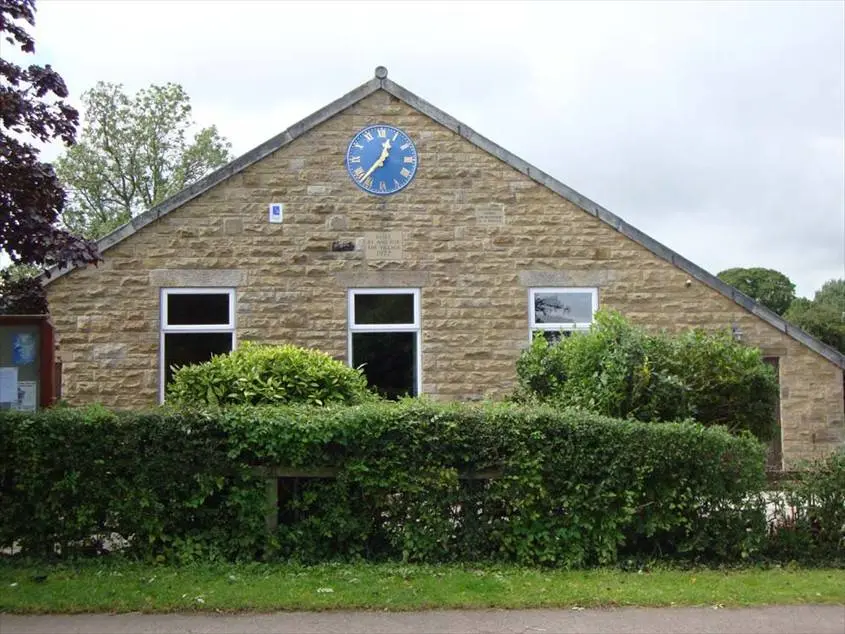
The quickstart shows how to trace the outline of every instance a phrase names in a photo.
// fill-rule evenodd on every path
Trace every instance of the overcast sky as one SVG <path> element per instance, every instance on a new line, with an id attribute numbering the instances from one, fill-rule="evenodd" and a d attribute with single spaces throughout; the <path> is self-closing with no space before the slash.
<path id="1" fill-rule="evenodd" d="M 845 2 L 666 2 L 644 3 L 411 2 L 127 1 L 38 0 L 35 34 L 39 61 L 51 63 L 65 78 L 74 101 L 98 80 L 123 83 L 131 92 L 152 83 L 181 82 L 192 99 L 196 121 L 203 125 L 216 124 L 240 155 L 372 77 L 375 65 L 387 65 L 390 78 L 608 209 L 714 274 L 731 266 L 763 266 L 783 271 L 797 284 L 799 295 L 810 296 L 827 279 L 845 276 Z"/>

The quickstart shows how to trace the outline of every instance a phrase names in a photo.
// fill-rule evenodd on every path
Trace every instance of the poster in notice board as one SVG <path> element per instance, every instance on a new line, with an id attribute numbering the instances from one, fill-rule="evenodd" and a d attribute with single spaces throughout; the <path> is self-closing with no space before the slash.
<path id="1" fill-rule="evenodd" d="M 0 403 L 17 403 L 18 399 L 18 367 L 0 367 Z"/>
<path id="2" fill-rule="evenodd" d="M 18 381 L 17 402 L 12 404 L 12 409 L 23 411 L 35 411 L 37 408 L 37 383 L 34 381 Z"/>
<path id="3" fill-rule="evenodd" d="M 35 362 L 36 354 L 36 338 L 34 334 L 30 333 L 16 333 L 13 338 L 13 344 L 12 348 L 13 356 L 13 363 L 16 365 L 28 365 Z"/>

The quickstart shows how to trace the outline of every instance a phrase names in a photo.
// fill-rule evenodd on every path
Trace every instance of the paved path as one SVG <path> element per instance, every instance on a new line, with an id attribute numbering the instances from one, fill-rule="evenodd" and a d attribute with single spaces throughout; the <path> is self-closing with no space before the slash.
<path id="1" fill-rule="evenodd" d="M 301 634 L 418 634 L 427 633 L 493 634 L 584 633 L 607 632 L 636 634 L 716 634 L 720 633 L 761 634 L 766 633 L 845 634 L 845 606 L 772 606 L 739 609 L 687 608 L 652 609 L 644 608 L 627 608 L 600 610 L 522 610 L 436 611 L 393 613 L 377 612 L 296 612 L 265 614 L 219 615 L 168 614 L 75 615 L 25 616 L 0 614 L 0 633 L 5 634 L 107 634 L 188 634 L 258 633 Z"/>

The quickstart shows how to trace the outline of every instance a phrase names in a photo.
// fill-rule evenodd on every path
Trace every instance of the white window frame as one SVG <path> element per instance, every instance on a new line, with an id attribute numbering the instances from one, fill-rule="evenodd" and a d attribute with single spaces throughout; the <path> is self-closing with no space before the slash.
<path id="1" fill-rule="evenodd" d="M 352 333 L 368 332 L 372 333 L 391 332 L 410 332 L 416 335 L 416 396 L 422 395 L 422 369 L 420 288 L 349 288 L 348 292 L 347 311 L 348 334 L 347 357 L 347 363 L 353 368 Z M 368 295 L 385 295 L 389 294 L 412 295 L 414 303 L 413 322 L 404 324 L 355 324 L 355 296 Z"/>
<path id="2" fill-rule="evenodd" d="M 589 329 L 594 320 L 595 314 L 598 309 L 598 289 L 594 287 L 538 287 L 529 289 L 529 296 L 528 300 L 529 306 L 529 343 L 533 338 L 536 331 L 549 331 L 553 332 L 566 331 L 574 332 L 579 331 L 585 331 Z M 539 293 L 556 293 L 560 294 L 573 293 L 582 294 L 591 293 L 591 321 L 587 323 L 546 323 L 540 324 L 536 323 L 535 296 Z"/>
<path id="3" fill-rule="evenodd" d="M 235 288 L 205 287 L 160 288 L 160 329 L 159 364 L 159 402 L 163 404 L 165 396 L 165 335 L 169 333 L 195 334 L 208 333 L 232 333 L 232 351 L 236 348 L 237 344 L 235 322 Z M 224 324 L 209 324 L 193 325 L 187 324 L 172 325 L 168 323 L 167 301 L 169 296 L 179 294 L 186 295 L 195 294 L 210 295 L 214 294 L 228 295 L 229 301 L 228 321 Z"/>

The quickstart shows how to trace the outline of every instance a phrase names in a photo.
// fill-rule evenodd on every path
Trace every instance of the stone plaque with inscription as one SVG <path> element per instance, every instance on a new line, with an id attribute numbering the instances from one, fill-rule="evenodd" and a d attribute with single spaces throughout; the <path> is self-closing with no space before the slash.
<path id="1" fill-rule="evenodd" d="M 364 237 L 365 239 L 365 257 L 369 260 L 404 260 L 403 232 L 399 231 L 393 231 L 391 232 L 367 232 Z"/>
<path id="2" fill-rule="evenodd" d="M 501 226 L 505 225 L 505 211 L 504 204 L 490 204 L 481 206 L 476 209 L 476 216 L 477 224 L 483 226 Z"/>

